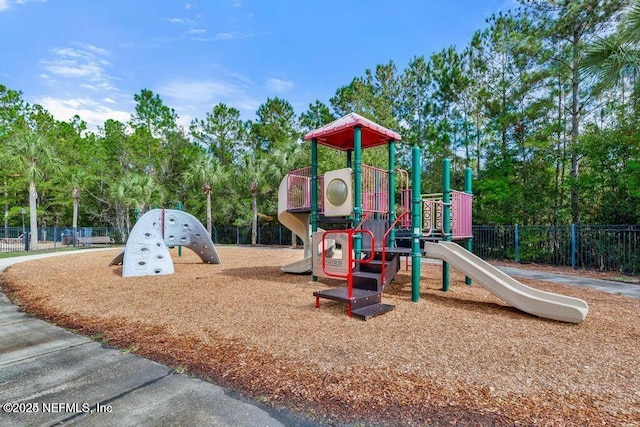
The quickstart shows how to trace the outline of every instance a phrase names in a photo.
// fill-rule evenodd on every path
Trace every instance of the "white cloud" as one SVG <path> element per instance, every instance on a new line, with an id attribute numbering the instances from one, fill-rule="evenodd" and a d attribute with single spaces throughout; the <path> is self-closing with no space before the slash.
<path id="1" fill-rule="evenodd" d="M 111 108 L 89 98 L 74 98 L 66 99 L 51 97 L 44 97 L 36 99 L 36 103 L 41 105 L 54 116 L 56 120 L 67 121 L 71 119 L 76 114 L 80 116 L 82 120 L 86 121 L 89 130 L 94 130 L 99 126 L 103 126 L 106 119 L 113 119 L 123 122 L 127 122 L 130 118 L 130 113 Z"/>
<path id="2" fill-rule="evenodd" d="M 196 6 L 190 3 L 186 3 L 185 5 L 185 9 L 187 10 L 191 9 L 195 7 Z"/>
<path id="3" fill-rule="evenodd" d="M 288 91 L 294 87 L 294 83 L 289 81 L 284 80 L 275 78 L 266 79 L 265 86 L 266 89 L 277 93 L 283 93 Z"/>
<path id="4" fill-rule="evenodd" d="M 184 34 L 188 35 L 195 34 L 203 34 L 207 32 L 207 30 L 205 29 L 189 29 L 191 30 L 187 30 Z"/>
<path id="5" fill-rule="evenodd" d="M 253 33 L 249 32 L 239 32 L 233 31 L 231 32 L 225 32 L 217 33 L 215 36 L 215 40 L 223 40 L 244 39 L 252 37 L 253 37 Z"/>
<path id="6" fill-rule="evenodd" d="M 172 23 L 177 24 L 193 25 L 196 23 L 192 20 L 187 18 L 167 18 L 166 20 Z"/>
<path id="7" fill-rule="evenodd" d="M 232 7 L 237 8 L 241 7 L 242 5 L 242 3 L 238 0 L 234 0 L 232 6 Z"/>
<path id="8" fill-rule="evenodd" d="M 117 102 L 114 99 L 107 97 L 105 99 L 104 97 L 104 102 L 110 103 L 112 104 Z"/>
<path id="9" fill-rule="evenodd" d="M 82 44 L 78 48 L 64 47 L 57 47 L 50 50 L 51 57 L 40 61 L 41 65 L 47 73 L 41 73 L 40 77 L 46 80 L 51 80 L 52 76 L 67 79 L 73 79 L 81 87 L 91 90 L 113 91 L 115 88 L 112 83 L 113 78 L 107 73 L 107 68 L 111 68 L 111 63 L 105 58 L 110 56 L 110 52 L 104 49 L 88 44 Z"/>
<path id="10" fill-rule="evenodd" d="M 24 5 L 30 2 L 35 2 L 44 3 L 48 0 L 0 0 L 0 12 L 7 10 L 13 6 L 14 4 L 17 5 Z"/>
<path id="11" fill-rule="evenodd" d="M 245 83 L 240 79 L 231 79 L 229 80 L 177 80 L 166 83 L 157 90 L 160 95 L 168 99 L 168 104 L 174 106 L 179 115 L 183 117 L 187 115 L 192 116 L 196 115 L 203 116 L 205 111 L 209 111 L 217 104 L 221 102 L 238 109 L 248 115 L 252 115 L 260 104 L 260 101 L 251 95 L 252 86 Z"/>

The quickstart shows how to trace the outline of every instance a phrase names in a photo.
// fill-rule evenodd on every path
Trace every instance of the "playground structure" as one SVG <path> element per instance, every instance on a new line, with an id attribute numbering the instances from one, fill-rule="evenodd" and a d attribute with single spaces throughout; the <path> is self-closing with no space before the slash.
<path id="1" fill-rule="evenodd" d="M 177 246 L 183 246 L 193 250 L 205 263 L 217 264 L 221 262 L 214 245 L 209 234 L 200 221 L 190 214 L 179 210 L 167 209 L 153 209 L 143 215 L 135 224 L 127 241 L 125 249 L 114 258 L 109 265 L 123 264 L 122 277 L 174 274 L 173 262 L 167 248 Z"/>
<path id="2" fill-rule="evenodd" d="M 311 141 L 311 166 L 288 173 L 280 184 L 278 219 L 300 237 L 305 244 L 304 260 L 282 268 L 287 272 L 301 273 L 311 271 L 314 283 L 320 277 L 345 279 L 347 286 L 313 292 L 318 308 L 322 298 L 345 303 L 348 315 L 355 315 L 365 320 L 392 310 L 393 306 L 381 303 L 383 291 L 395 277 L 400 268 L 400 256 L 411 257 L 412 301 L 417 302 L 420 296 L 420 261 L 423 256 L 442 260 L 442 290 L 449 290 L 449 264 L 466 275 L 467 286 L 475 281 L 506 302 L 523 311 L 541 317 L 577 324 L 586 318 L 589 306 L 582 300 L 537 290 L 522 284 L 471 253 L 472 239 L 472 185 L 470 168 L 465 169 L 465 191 L 452 190 L 450 184 L 450 164 L 448 159 L 443 160 L 443 179 L 442 194 L 420 195 L 421 160 L 419 148 L 413 146 L 411 180 L 408 172 L 395 169 L 395 143 L 401 141 L 401 136 L 355 113 L 351 113 L 306 135 L 304 140 Z M 318 174 L 318 144 L 346 152 L 346 168 Z M 388 170 L 362 165 L 362 149 L 386 145 L 388 149 Z M 336 227 L 325 231 L 318 228 L 319 220 Z M 396 207 L 396 176 L 398 180 L 398 205 Z"/>

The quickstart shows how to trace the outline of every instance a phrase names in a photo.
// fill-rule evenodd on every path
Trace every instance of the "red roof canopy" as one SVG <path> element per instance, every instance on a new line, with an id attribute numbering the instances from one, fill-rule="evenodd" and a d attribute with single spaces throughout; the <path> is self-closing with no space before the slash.
<path id="1" fill-rule="evenodd" d="M 400 141 L 401 135 L 355 113 L 351 113 L 343 117 L 318 129 L 307 134 L 304 139 L 307 140 L 316 139 L 320 144 L 344 151 L 354 149 L 354 133 L 353 128 L 357 127 L 361 127 L 361 144 L 363 149 L 385 144 L 391 140 Z"/>

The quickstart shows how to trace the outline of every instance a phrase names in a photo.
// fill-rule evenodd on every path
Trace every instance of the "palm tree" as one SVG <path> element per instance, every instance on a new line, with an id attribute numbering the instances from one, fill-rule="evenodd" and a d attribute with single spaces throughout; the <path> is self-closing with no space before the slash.
<path id="1" fill-rule="evenodd" d="M 202 151 L 194 162 L 190 165 L 188 169 L 183 175 L 184 180 L 188 183 L 195 185 L 201 186 L 206 198 L 206 226 L 210 236 L 212 232 L 212 210 L 211 195 L 213 188 L 225 180 L 227 176 L 226 172 L 222 166 L 218 164 L 206 153 Z"/>
<path id="2" fill-rule="evenodd" d="M 44 177 L 46 172 L 52 172 L 60 169 L 61 165 L 53 147 L 45 137 L 32 131 L 28 130 L 19 133 L 12 137 L 6 147 L 6 153 L 9 164 L 11 166 L 29 182 L 29 200 L 30 228 L 31 232 L 30 241 L 31 250 L 37 250 L 38 246 L 37 229 L 37 194 L 36 183 Z"/>
<path id="3" fill-rule="evenodd" d="M 165 191 L 161 184 L 151 175 L 132 174 L 129 178 L 129 182 L 131 194 L 130 196 L 137 208 L 143 213 L 155 205 L 159 205 L 164 201 L 165 195 Z"/>
<path id="4" fill-rule="evenodd" d="M 77 238 L 77 225 L 79 201 L 82 190 L 87 187 L 92 180 L 92 178 L 81 166 L 73 166 L 62 174 L 62 180 L 65 186 L 70 190 L 73 201 L 73 215 L 72 224 L 74 240 L 74 245 Z"/>
<path id="5" fill-rule="evenodd" d="M 131 196 L 132 192 L 131 189 L 133 185 L 131 181 L 132 175 L 122 175 L 110 188 L 109 193 L 110 203 L 116 211 L 117 225 L 122 228 L 122 227 L 126 228 L 126 233 L 130 233 L 131 227 L 129 209 L 135 206 L 135 201 Z M 126 236 L 124 230 L 122 233 L 122 241 L 124 242 Z"/>
<path id="6" fill-rule="evenodd" d="M 121 226 L 123 221 L 128 232 L 131 228 L 130 219 L 130 208 L 136 208 L 143 212 L 152 206 L 161 204 L 164 199 L 165 194 L 164 189 L 152 176 L 130 173 L 120 177 L 110 189 L 109 194 L 110 198 L 114 203 L 118 216 L 123 218 L 119 221 Z"/>
<path id="7" fill-rule="evenodd" d="M 251 241 L 252 245 L 257 245 L 257 220 L 258 216 L 257 199 L 258 195 L 267 187 L 266 171 L 268 163 L 263 159 L 258 160 L 252 154 L 247 154 L 242 157 L 240 167 L 241 178 L 244 180 L 250 192 L 252 200 L 252 230 Z"/>
<path id="8" fill-rule="evenodd" d="M 586 54 L 581 69 L 587 75 L 598 78 L 601 88 L 605 89 L 613 87 L 625 77 L 631 77 L 635 79 L 640 69 L 640 51 L 639 47 L 640 41 L 640 0 L 635 0 L 629 7 L 619 24 L 617 32 L 606 37 L 598 38 L 586 48 Z"/>

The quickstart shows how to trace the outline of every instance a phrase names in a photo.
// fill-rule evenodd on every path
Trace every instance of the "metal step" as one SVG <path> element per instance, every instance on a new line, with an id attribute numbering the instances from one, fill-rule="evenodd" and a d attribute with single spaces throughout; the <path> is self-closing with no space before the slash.
<path id="1" fill-rule="evenodd" d="M 384 261 L 376 259 L 374 259 L 369 262 L 365 264 L 358 264 L 359 270 L 359 271 L 368 272 L 372 272 L 376 273 L 381 272 L 382 268 L 382 265 L 385 264 L 385 268 L 392 264 L 392 261 Z"/>
<path id="2" fill-rule="evenodd" d="M 381 292 L 362 289 L 352 289 L 352 299 L 347 298 L 348 290 L 346 287 L 334 288 L 320 291 L 316 291 L 312 294 L 318 298 L 322 298 L 340 302 L 351 303 L 352 310 L 364 307 L 369 305 L 373 305 L 381 302 Z"/>
<path id="3" fill-rule="evenodd" d="M 352 273 L 353 281 L 353 286 L 355 290 L 355 288 L 362 289 L 379 292 L 382 286 L 381 272 L 355 271 Z"/>
<path id="4" fill-rule="evenodd" d="M 365 320 L 365 321 L 371 318 L 385 313 L 394 309 L 395 306 L 387 304 L 379 303 L 352 310 L 352 315 L 359 317 Z"/>

